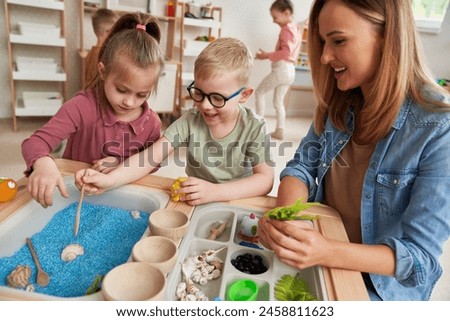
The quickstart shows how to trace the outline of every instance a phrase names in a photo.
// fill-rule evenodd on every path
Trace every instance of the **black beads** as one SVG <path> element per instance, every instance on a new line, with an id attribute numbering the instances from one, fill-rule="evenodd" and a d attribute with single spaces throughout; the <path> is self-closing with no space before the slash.
<path id="1" fill-rule="evenodd" d="M 236 258 L 231 260 L 232 265 L 237 269 L 242 272 L 249 274 L 261 274 L 267 271 L 269 269 L 264 262 L 262 256 L 258 254 L 245 253 L 237 256 Z"/>

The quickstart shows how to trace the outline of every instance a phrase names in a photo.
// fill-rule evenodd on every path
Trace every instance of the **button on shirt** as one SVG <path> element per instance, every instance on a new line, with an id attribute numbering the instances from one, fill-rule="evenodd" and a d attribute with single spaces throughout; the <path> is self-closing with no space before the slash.
<path id="1" fill-rule="evenodd" d="M 157 114 L 144 101 L 141 117 L 131 122 L 125 122 L 118 120 L 109 106 L 100 109 L 92 90 L 78 92 L 72 99 L 64 103 L 57 113 L 41 128 L 22 143 L 22 153 L 27 166 L 26 175 L 30 173 L 32 165 L 36 159 L 48 155 L 62 140 L 67 139 L 67 145 L 62 157 L 68 159 L 89 163 L 108 156 L 112 156 L 121 161 L 150 145 L 160 137 L 161 131 L 161 121 Z"/>

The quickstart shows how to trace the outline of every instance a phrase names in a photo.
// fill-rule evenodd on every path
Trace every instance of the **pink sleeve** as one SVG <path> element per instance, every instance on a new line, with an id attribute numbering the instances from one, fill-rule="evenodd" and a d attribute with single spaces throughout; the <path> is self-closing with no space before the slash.
<path id="1" fill-rule="evenodd" d="M 48 156 L 58 144 L 75 132 L 82 120 L 82 115 L 77 102 L 80 100 L 80 96 L 76 96 L 62 105 L 56 114 L 41 128 L 37 130 L 28 138 L 22 142 L 22 154 L 26 164 L 26 171 L 23 173 L 27 176 L 31 173 L 33 164 L 35 160 L 41 157 Z M 89 115 L 83 115 L 83 117 L 89 117 Z"/>
<path id="2" fill-rule="evenodd" d="M 292 33 L 288 28 L 283 28 L 281 29 L 277 44 L 276 51 L 268 53 L 269 60 L 273 62 L 283 60 L 289 61 L 291 56 L 291 52 L 293 51 L 296 44 L 295 43 L 294 35 Z"/>

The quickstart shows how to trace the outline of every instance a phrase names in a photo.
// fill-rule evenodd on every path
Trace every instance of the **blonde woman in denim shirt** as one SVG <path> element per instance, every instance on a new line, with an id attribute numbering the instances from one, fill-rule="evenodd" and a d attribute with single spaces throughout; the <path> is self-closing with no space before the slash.
<path id="1" fill-rule="evenodd" d="M 307 224 L 260 219 L 260 239 L 267 247 L 272 248 L 280 260 L 299 269 L 317 265 L 362 271 L 371 300 L 427 300 L 442 272 L 438 259 L 450 232 L 450 98 L 427 73 L 421 54 L 409 0 L 315 0 L 312 6 L 309 22 L 309 54 L 312 75 L 318 102 L 313 125 L 301 142 L 293 158 L 282 172 L 277 201 L 278 206 L 290 205 L 300 198 L 322 202 L 337 209 L 340 213 L 351 243 L 327 239 Z"/>

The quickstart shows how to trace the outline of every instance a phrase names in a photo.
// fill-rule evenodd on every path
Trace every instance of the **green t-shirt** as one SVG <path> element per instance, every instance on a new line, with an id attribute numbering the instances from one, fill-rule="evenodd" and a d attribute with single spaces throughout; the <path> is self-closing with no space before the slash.
<path id="1" fill-rule="evenodd" d="M 230 134 L 221 139 L 215 139 L 212 135 L 208 126 L 204 121 L 202 115 L 193 107 L 168 127 L 164 134 L 165 138 L 169 140 L 175 150 L 185 143 L 187 147 L 187 153 L 185 170 L 187 175 L 203 179 L 215 183 L 219 183 L 252 175 L 252 167 L 264 162 L 271 163 L 270 144 L 270 135 L 267 134 L 265 120 L 249 109 L 239 105 L 240 115 L 235 127 Z"/>

